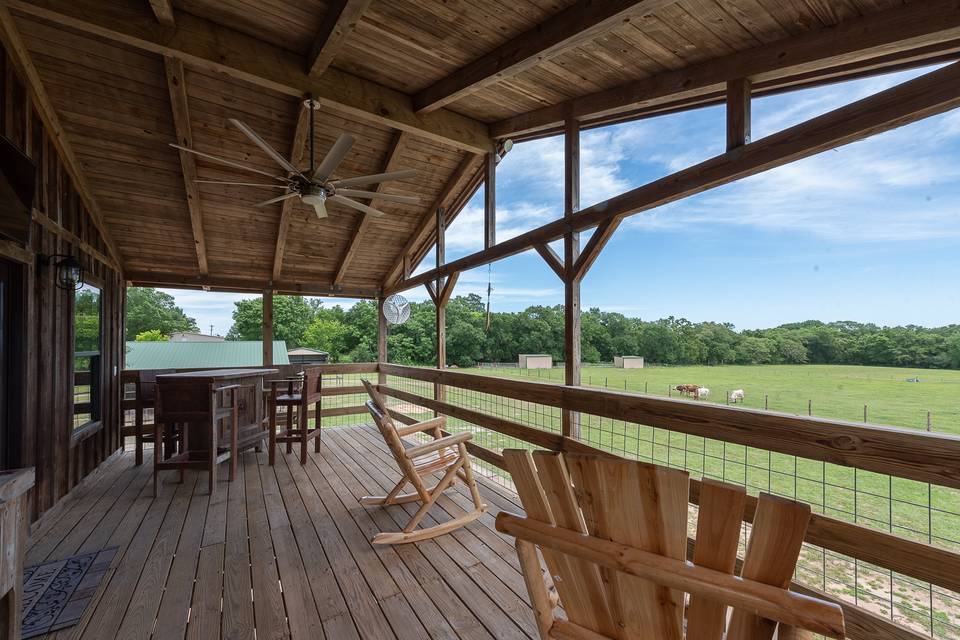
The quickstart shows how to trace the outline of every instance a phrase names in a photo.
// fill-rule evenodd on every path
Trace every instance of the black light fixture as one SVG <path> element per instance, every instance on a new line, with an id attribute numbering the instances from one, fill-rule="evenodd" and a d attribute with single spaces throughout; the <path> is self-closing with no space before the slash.
<path id="1" fill-rule="evenodd" d="M 49 256 L 41 256 L 42 261 L 47 263 L 55 268 L 55 281 L 57 287 L 66 290 L 79 290 L 84 284 L 84 268 L 74 256 L 66 254 L 54 254 Z"/>

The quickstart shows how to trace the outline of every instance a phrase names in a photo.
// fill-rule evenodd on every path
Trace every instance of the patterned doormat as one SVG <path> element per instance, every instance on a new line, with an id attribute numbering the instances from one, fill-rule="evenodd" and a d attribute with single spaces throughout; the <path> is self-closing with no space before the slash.
<path id="1" fill-rule="evenodd" d="M 95 594 L 103 576 L 109 568 L 117 549 L 113 547 L 101 551 L 78 555 L 64 559 L 24 568 L 24 583 L 22 639 L 30 638 L 69 627 L 77 623 Z"/>

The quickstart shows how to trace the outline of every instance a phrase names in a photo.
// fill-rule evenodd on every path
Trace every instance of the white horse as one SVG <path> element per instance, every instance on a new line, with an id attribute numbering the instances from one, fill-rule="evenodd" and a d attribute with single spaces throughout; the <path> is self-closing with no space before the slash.
<path id="1" fill-rule="evenodd" d="M 708 397 L 710 393 L 709 389 L 705 387 L 698 387 L 694 397 L 699 400 L 700 399 L 704 399 Z"/>

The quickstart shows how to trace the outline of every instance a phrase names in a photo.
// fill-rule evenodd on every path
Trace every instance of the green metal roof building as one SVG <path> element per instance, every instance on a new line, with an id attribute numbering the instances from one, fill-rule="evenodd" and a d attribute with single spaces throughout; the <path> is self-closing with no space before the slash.
<path id="1" fill-rule="evenodd" d="M 130 370 L 153 369 L 193 369 L 235 367 L 258 367 L 262 365 L 262 341 L 182 342 L 141 342 L 131 341 L 126 343 L 125 369 Z M 289 365 L 286 342 L 278 339 L 273 345 L 274 365 Z"/>

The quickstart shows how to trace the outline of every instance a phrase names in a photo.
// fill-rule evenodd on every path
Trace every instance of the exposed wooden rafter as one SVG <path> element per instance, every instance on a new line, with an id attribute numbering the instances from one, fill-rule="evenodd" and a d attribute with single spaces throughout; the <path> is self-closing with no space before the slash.
<path id="1" fill-rule="evenodd" d="M 369 6 L 372 0 L 333 0 L 329 5 L 327 11 L 309 55 L 307 70 L 310 75 L 318 76 L 328 68 L 348 37 L 352 33 L 364 12 Z"/>
<path id="2" fill-rule="evenodd" d="M 628 21 L 631 16 L 652 12 L 677 0 L 620 0 L 601 2 L 590 0 L 579 0 L 576 4 L 551 17 L 544 22 L 510 40 L 431 85 L 414 96 L 415 108 L 422 113 L 429 112 L 455 101 L 471 93 L 511 77 L 563 52 L 596 38 L 620 23 Z"/>
<path id="3" fill-rule="evenodd" d="M 549 244 L 544 243 L 534 246 L 535 249 L 559 278 L 563 279 L 565 276 L 565 269 L 563 259 Z"/>
<path id="4" fill-rule="evenodd" d="M 343 281 L 350 264 L 359 248 L 363 234 L 371 222 L 371 215 L 360 213 L 360 219 L 341 259 L 333 280 L 334 285 L 338 285 Z M 400 169 L 400 162 L 404 149 L 411 139 L 410 134 L 401 131 L 396 133 L 389 149 L 381 172 L 386 173 Z M 370 201 L 369 206 L 376 208 L 378 203 L 378 199 L 374 198 Z M 385 185 L 379 182 L 373 190 L 378 193 Z"/>
<path id="5" fill-rule="evenodd" d="M 176 27 L 173 9 L 170 0 L 149 0 L 151 8 L 158 22 L 166 27 L 172 28 Z"/>
<path id="6" fill-rule="evenodd" d="M 295 201 L 297 198 L 282 200 L 280 217 L 272 271 L 272 278 L 275 282 L 280 279 L 286 242 Z M 291 144 L 289 155 L 290 162 L 295 166 L 300 167 L 309 134 L 310 112 L 302 100 L 298 100 L 298 113 L 297 122 Z"/>
<path id="7" fill-rule="evenodd" d="M 405 278 L 404 272 L 414 269 L 412 255 L 433 233 L 436 220 L 434 213 L 437 209 L 443 207 L 449 210 L 455 210 L 449 204 L 451 200 L 464 191 L 464 185 L 480 171 L 482 174 L 482 156 L 469 154 L 460 164 L 445 185 L 431 207 L 427 209 L 418 226 L 402 250 L 395 265 L 388 274 L 383 283 L 384 288 L 401 278 Z"/>
<path id="8" fill-rule="evenodd" d="M 931 58 L 960 50 L 960 6 L 954 0 L 928 0 L 886 10 L 817 30 L 626 84 L 511 117 L 490 126 L 493 137 L 509 137 L 560 127 L 567 115 L 582 120 L 625 113 L 643 108 L 695 105 L 705 99 L 715 102 L 724 100 L 727 81 L 745 78 L 769 91 L 781 86 L 789 86 L 810 76 L 830 77 L 823 67 L 848 65 L 847 72 L 867 67 L 875 57 L 880 64 L 901 65 L 908 56 L 888 54 L 916 49 L 920 57 Z"/>
<path id="9" fill-rule="evenodd" d="M 568 230 L 583 231 L 612 220 L 635 214 L 877 134 L 960 107 L 960 61 L 799 124 L 584 209 L 569 219 L 560 219 L 500 243 L 490 249 L 474 253 L 408 279 L 388 288 L 388 293 L 404 290 L 457 271 L 463 271 L 514 255 L 562 237 Z"/>
<path id="10" fill-rule="evenodd" d="M 14 20 L 7 7 L 0 5 L 0 37 L 10 58 L 23 74 L 32 100 L 64 165 L 67 170 L 84 205 L 100 234 L 118 271 L 123 271 L 123 261 L 112 235 L 106 225 L 98 204 L 93 196 L 82 167 L 73 152 L 52 102 L 44 87 L 39 74 L 22 39 Z"/>
<path id="11" fill-rule="evenodd" d="M 199 277 L 142 271 L 130 271 L 125 273 L 125 279 L 133 286 L 151 286 L 173 288 L 198 289 L 202 288 L 217 291 L 252 293 L 260 293 L 269 288 L 278 294 L 343 297 L 372 299 L 378 297 L 381 293 L 379 289 L 334 287 L 331 282 L 308 282 L 284 281 L 265 282 L 261 279 L 253 279 L 213 276 Z"/>
<path id="12" fill-rule="evenodd" d="M 194 147 L 189 112 L 183 61 L 165 56 L 164 61 L 171 106 L 178 144 L 192 149 Z M 181 150 L 179 154 L 187 202 L 200 275 L 206 276 L 209 272 L 203 228 L 200 195 L 197 183 L 197 169 L 194 155 Z"/>
<path id="13" fill-rule="evenodd" d="M 301 56 L 224 26 L 187 13 L 179 13 L 177 30 L 158 29 L 153 15 L 144 8 L 135 9 L 125 5 L 87 0 L 6 0 L 11 9 L 136 48 L 181 59 L 189 65 L 230 76 L 255 85 L 299 98 L 311 93 L 321 106 L 358 119 L 410 132 L 421 137 L 475 153 L 483 153 L 494 150 L 486 124 L 447 110 L 441 110 L 428 114 L 416 114 L 411 97 L 403 93 L 332 67 L 319 77 L 308 76 Z"/>

